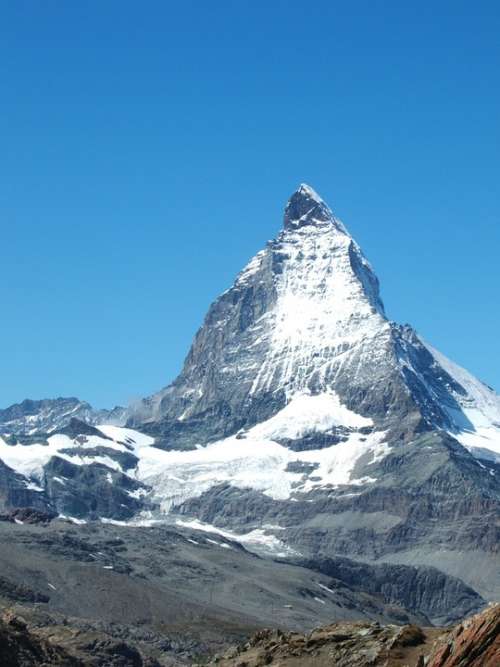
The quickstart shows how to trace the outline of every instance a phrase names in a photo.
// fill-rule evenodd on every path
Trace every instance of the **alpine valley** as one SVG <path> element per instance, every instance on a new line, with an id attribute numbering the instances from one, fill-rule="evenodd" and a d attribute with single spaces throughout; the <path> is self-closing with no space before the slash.
<path id="1" fill-rule="evenodd" d="M 441 624 L 453 623 L 500 598 L 500 396 L 433 348 L 408 325 L 399 325 L 386 318 L 376 275 L 354 239 L 321 198 L 308 185 L 301 185 L 286 204 L 282 231 L 241 270 L 233 285 L 212 304 L 174 383 L 130 407 L 99 411 L 75 398 L 28 400 L 0 411 L 0 565 L 0 598 L 12 604 L 30 603 L 30 624 L 63 625 L 63 616 L 82 632 L 99 637 L 105 661 L 85 664 L 147 664 L 142 662 L 111 662 L 106 642 L 130 641 L 158 664 L 184 664 L 270 624 L 300 632 L 335 621 Z"/>

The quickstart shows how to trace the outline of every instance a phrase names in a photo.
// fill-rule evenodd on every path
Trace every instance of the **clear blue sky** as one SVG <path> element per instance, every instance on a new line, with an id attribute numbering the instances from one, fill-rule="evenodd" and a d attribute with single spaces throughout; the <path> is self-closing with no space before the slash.
<path id="1" fill-rule="evenodd" d="M 319 191 L 350 229 L 378 272 L 389 317 L 413 324 L 432 344 L 500 390 L 500 195 L 500 5 L 498 1 L 348 2 L 322 1 L 170 1 L 42 2 L 3 2 L 0 11 L 0 214 L 1 236 L 0 289 L 0 407 L 28 398 L 76 395 L 98 406 L 111 406 L 157 390 L 174 378 L 211 300 L 230 285 L 239 268 L 280 229 L 284 202 L 299 182 L 306 181 Z"/>

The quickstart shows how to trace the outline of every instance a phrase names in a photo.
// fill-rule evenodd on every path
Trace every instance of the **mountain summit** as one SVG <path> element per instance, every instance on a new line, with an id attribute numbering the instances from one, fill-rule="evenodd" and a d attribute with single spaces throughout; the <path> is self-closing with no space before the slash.
<path id="1" fill-rule="evenodd" d="M 290 198 L 285 209 L 284 222 L 284 228 L 296 228 L 308 225 L 319 225 L 327 223 L 336 227 L 340 231 L 347 233 L 340 221 L 336 220 L 332 212 L 317 193 L 307 184 L 301 184 L 295 192 Z"/>

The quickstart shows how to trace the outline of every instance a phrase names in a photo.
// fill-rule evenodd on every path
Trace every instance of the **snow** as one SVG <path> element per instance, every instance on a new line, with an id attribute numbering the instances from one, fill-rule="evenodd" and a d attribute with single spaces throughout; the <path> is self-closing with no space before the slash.
<path id="1" fill-rule="evenodd" d="M 378 460 L 390 452 L 382 431 L 362 436 L 356 429 L 373 424 L 370 420 L 347 409 L 332 390 L 315 396 L 305 390 L 296 395 L 285 408 L 271 418 L 248 431 L 193 450 L 183 451 L 175 450 L 165 451 L 153 446 L 154 439 L 131 429 L 106 425 L 100 427 L 103 433 L 114 440 L 91 436 L 88 441 L 59 434 L 48 438 L 48 444 L 39 444 L 10 446 L 0 439 L 0 458 L 9 466 L 26 477 L 29 488 L 42 491 L 33 480 L 42 481 L 44 467 L 54 455 L 79 465 L 100 463 L 108 467 L 107 481 L 114 484 L 112 470 L 126 473 L 133 479 L 151 488 L 152 499 L 160 505 L 160 518 L 188 499 L 198 497 L 218 484 L 228 484 L 240 489 L 252 489 L 278 500 L 286 500 L 319 488 L 367 484 L 375 480 L 367 476 L 358 478 L 353 474 L 357 461 L 363 456 L 367 462 Z M 312 432 L 325 432 L 339 424 L 349 429 L 346 441 L 323 449 L 294 452 L 278 442 L 280 438 L 297 438 Z M 82 454 L 89 447 L 103 446 L 122 450 L 124 442 L 139 459 L 134 471 L 123 471 L 119 463 L 106 456 L 94 456 Z M 317 464 L 312 480 L 301 472 L 291 472 L 287 470 L 289 464 L 295 462 Z M 138 499 L 148 494 L 146 487 L 127 492 L 129 496 Z M 65 479 L 55 476 L 54 482 L 64 485 Z M 263 538 L 256 533 L 253 538 Z"/>
<path id="2" fill-rule="evenodd" d="M 341 363 L 342 356 L 361 345 L 371 348 L 370 341 L 384 331 L 389 335 L 389 326 L 377 295 L 366 288 L 370 279 L 362 280 L 353 270 L 351 252 L 356 252 L 364 271 L 370 274 L 371 268 L 352 239 L 333 217 L 323 225 L 310 225 L 286 230 L 279 236 L 279 255 L 285 257 L 283 271 L 275 276 L 276 303 L 254 326 L 256 338 L 262 338 L 266 356 L 251 386 L 251 395 L 284 387 L 289 398 L 308 387 L 313 380 L 325 390 L 329 387 L 325 376 Z"/>
<path id="3" fill-rule="evenodd" d="M 319 583 L 318 582 L 318 586 L 324 590 L 330 593 L 335 595 L 335 591 L 332 589 L 323 584 Z"/>
<path id="4" fill-rule="evenodd" d="M 62 514 L 58 514 L 58 518 L 62 520 L 66 520 L 77 525 L 84 525 L 88 522 L 86 520 Z"/>
<path id="5" fill-rule="evenodd" d="M 343 426 L 353 428 L 359 428 L 373 425 L 372 420 L 359 415 L 342 405 L 338 396 L 331 390 L 318 395 L 311 395 L 307 389 L 302 392 L 296 394 L 282 410 L 266 421 L 252 428 L 248 434 L 252 437 L 275 439 L 286 438 L 295 439 L 312 432 L 325 432 L 335 426 Z"/>
<path id="6" fill-rule="evenodd" d="M 140 488 L 133 491 L 126 491 L 127 495 L 135 499 L 139 499 L 147 495 L 147 490 L 143 488 Z"/>
<path id="7" fill-rule="evenodd" d="M 43 492 L 44 490 L 44 488 L 32 482 L 29 482 L 29 481 L 25 483 L 25 485 L 28 490 L 32 490 L 36 492 Z"/>
<path id="8" fill-rule="evenodd" d="M 241 439 L 231 437 L 199 449 L 187 451 L 165 451 L 152 447 L 142 449 L 137 469 L 137 478 L 152 487 L 155 499 L 161 503 L 162 511 L 167 513 L 173 507 L 180 504 L 189 498 L 198 496 L 218 484 L 227 483 L 240 488 L 251 488 L 259 490 L 276 499 L 287 498 L 291 491 L 290 483 L 296 479 L 285 475 L 277 476 L 275 472 L 285 470 L 288 460 L 288 450 L 277 443 L 267 440 L 258 441 Z"/>
<path id="9" fill-rule="evenodd" d="M 153 437 L 144 434 L 132 429 L 110 425 L 99 425 L 99 430 L 110 438 L 112 438 L 115 443 L 121 443 L 125 442 L 137 449 L 152 445 L 154 441 Z"/>
<path id="10" fill-rule="evenodd" d="M 451 392 L 455 402 L 459 404 L 460 411 L 444 405 L 455 426 L 450 433 L 477 458 L 489 460 L 500 463 L 500 396 L 466 370 L 457 365 L 423 340 L 422 341 L 437 362 L 466 392 L 465 396 L 455 392 Z"/>
<path id="11" fill-rule="evenodd" d="M 365 434 L 354 431 L 348 434 L 346 441 L 323 449 L 295 452 L 271 439 L 278 437 L 297 437 L 308 427 L 306 417 L 310 406 L 314 430 L 322 431 L 336 424 L 344 417 L 350 425 L 368 425 L 372 422 L 346 409 L 334 394 L 315 396 L 302 395 L 269 420 L 238 436 L 232 436 L 199 449 L 184 451 L 166 451 L 153 447 L 143 447 L 140 451 L 140 458 L 137 468 L 137 479 L 151 487 L 155 501 L 159 502 L 163 513 L 167 513 L 190 498 L 197 497 L 217 485 L 225 483 L 240 489 L 253 489 L 277 500 L 291 499 L 292 494 L 306 493 L 318 487 L 365 484 L 374 481 L 370 476 L 357 479 L 352 475 L 357 462 L 363 455 L 368 463 L 378 461 L 390 452 L 383 431 Z M 286 471 L 290 462 L 317 463 L 318 467 L 314 472 L 314 480 L 304 479 L 302 474 Z"/>
<path id="12" fill-rule="evenodd" d="M 8 466 L 28 479 L 41 481 L 43 477 L 43 469 L 53 456 L 57 456 L 76 465 L 100 463 L 108 467 L 121 472 L 122 468 L 117 462 L 107 456 L 85 456 L 76 451 L 72 453 L 64 453 L 60 450 L 93 448 L 98 446 L 117 449 L 121 451 L 128 451 L 123 445 L 95 436 L 89 436 L 85 442 L 81 438 L 73 440 L 69 436 L 62 434 L 57 434 L 48 438 L 47 444 L 15 445 L 9 445 L 0 437 L 0 459 Z"/>
<path id="13" fill-rule="evenodd" d="M 241 534 L 226 530 L 221 529 L 208 523 L 204 523 L 195 519 L 189 520 L 184 520 L 178 519 L 175 524 L 203 532 L 216 533 L 226 538 L 242 544 L 250 551 L 258 553 L 264 553 L 271 554 L 277 557 L 285 557 L 299 554 L 281 541 L 274 535 L 270 534 L 265 529 L 257 529 Z M 207 538 L 210 542 L 214 541 Z"/>

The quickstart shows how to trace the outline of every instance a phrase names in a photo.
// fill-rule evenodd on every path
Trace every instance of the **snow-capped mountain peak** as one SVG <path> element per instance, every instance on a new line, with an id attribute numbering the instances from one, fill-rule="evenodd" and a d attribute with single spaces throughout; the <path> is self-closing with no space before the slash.
<path id="1" fill-rule="evenodd" d="M 244 425 L 250 426 L 273 415 L 295 396 L 308 392 L 315 394 L 332 391 L 345 394 L 347 373 L 351 373 L 349 384 L 355 388 L 352 398 L 360 394 L 367 396 L 378 380 L 377 361 L 390 355 L 391 334 L 379 293 L 378 280 L 359 247 L 322 199 L 311 187 L 302 184 L 291 196 L 285 208 L 284 227 L 277 237 L 257 253 L 238 276 L 233 286 L 221 295 L 211 307 L 187 357 L 182 373 L 173 384 L 139 405 L 131 419 L 132 424 L 166 421 L 175 424 L 176 431 L 190 431 L 189 440 L 195 445 L 199 436 L 190 432 L 193 418 L 208 411 L 216 416 L 210 422 L 216 436 L 234 433 Z M 343 396 L 347 406 L 363 413 L 363 404 Z"/>

